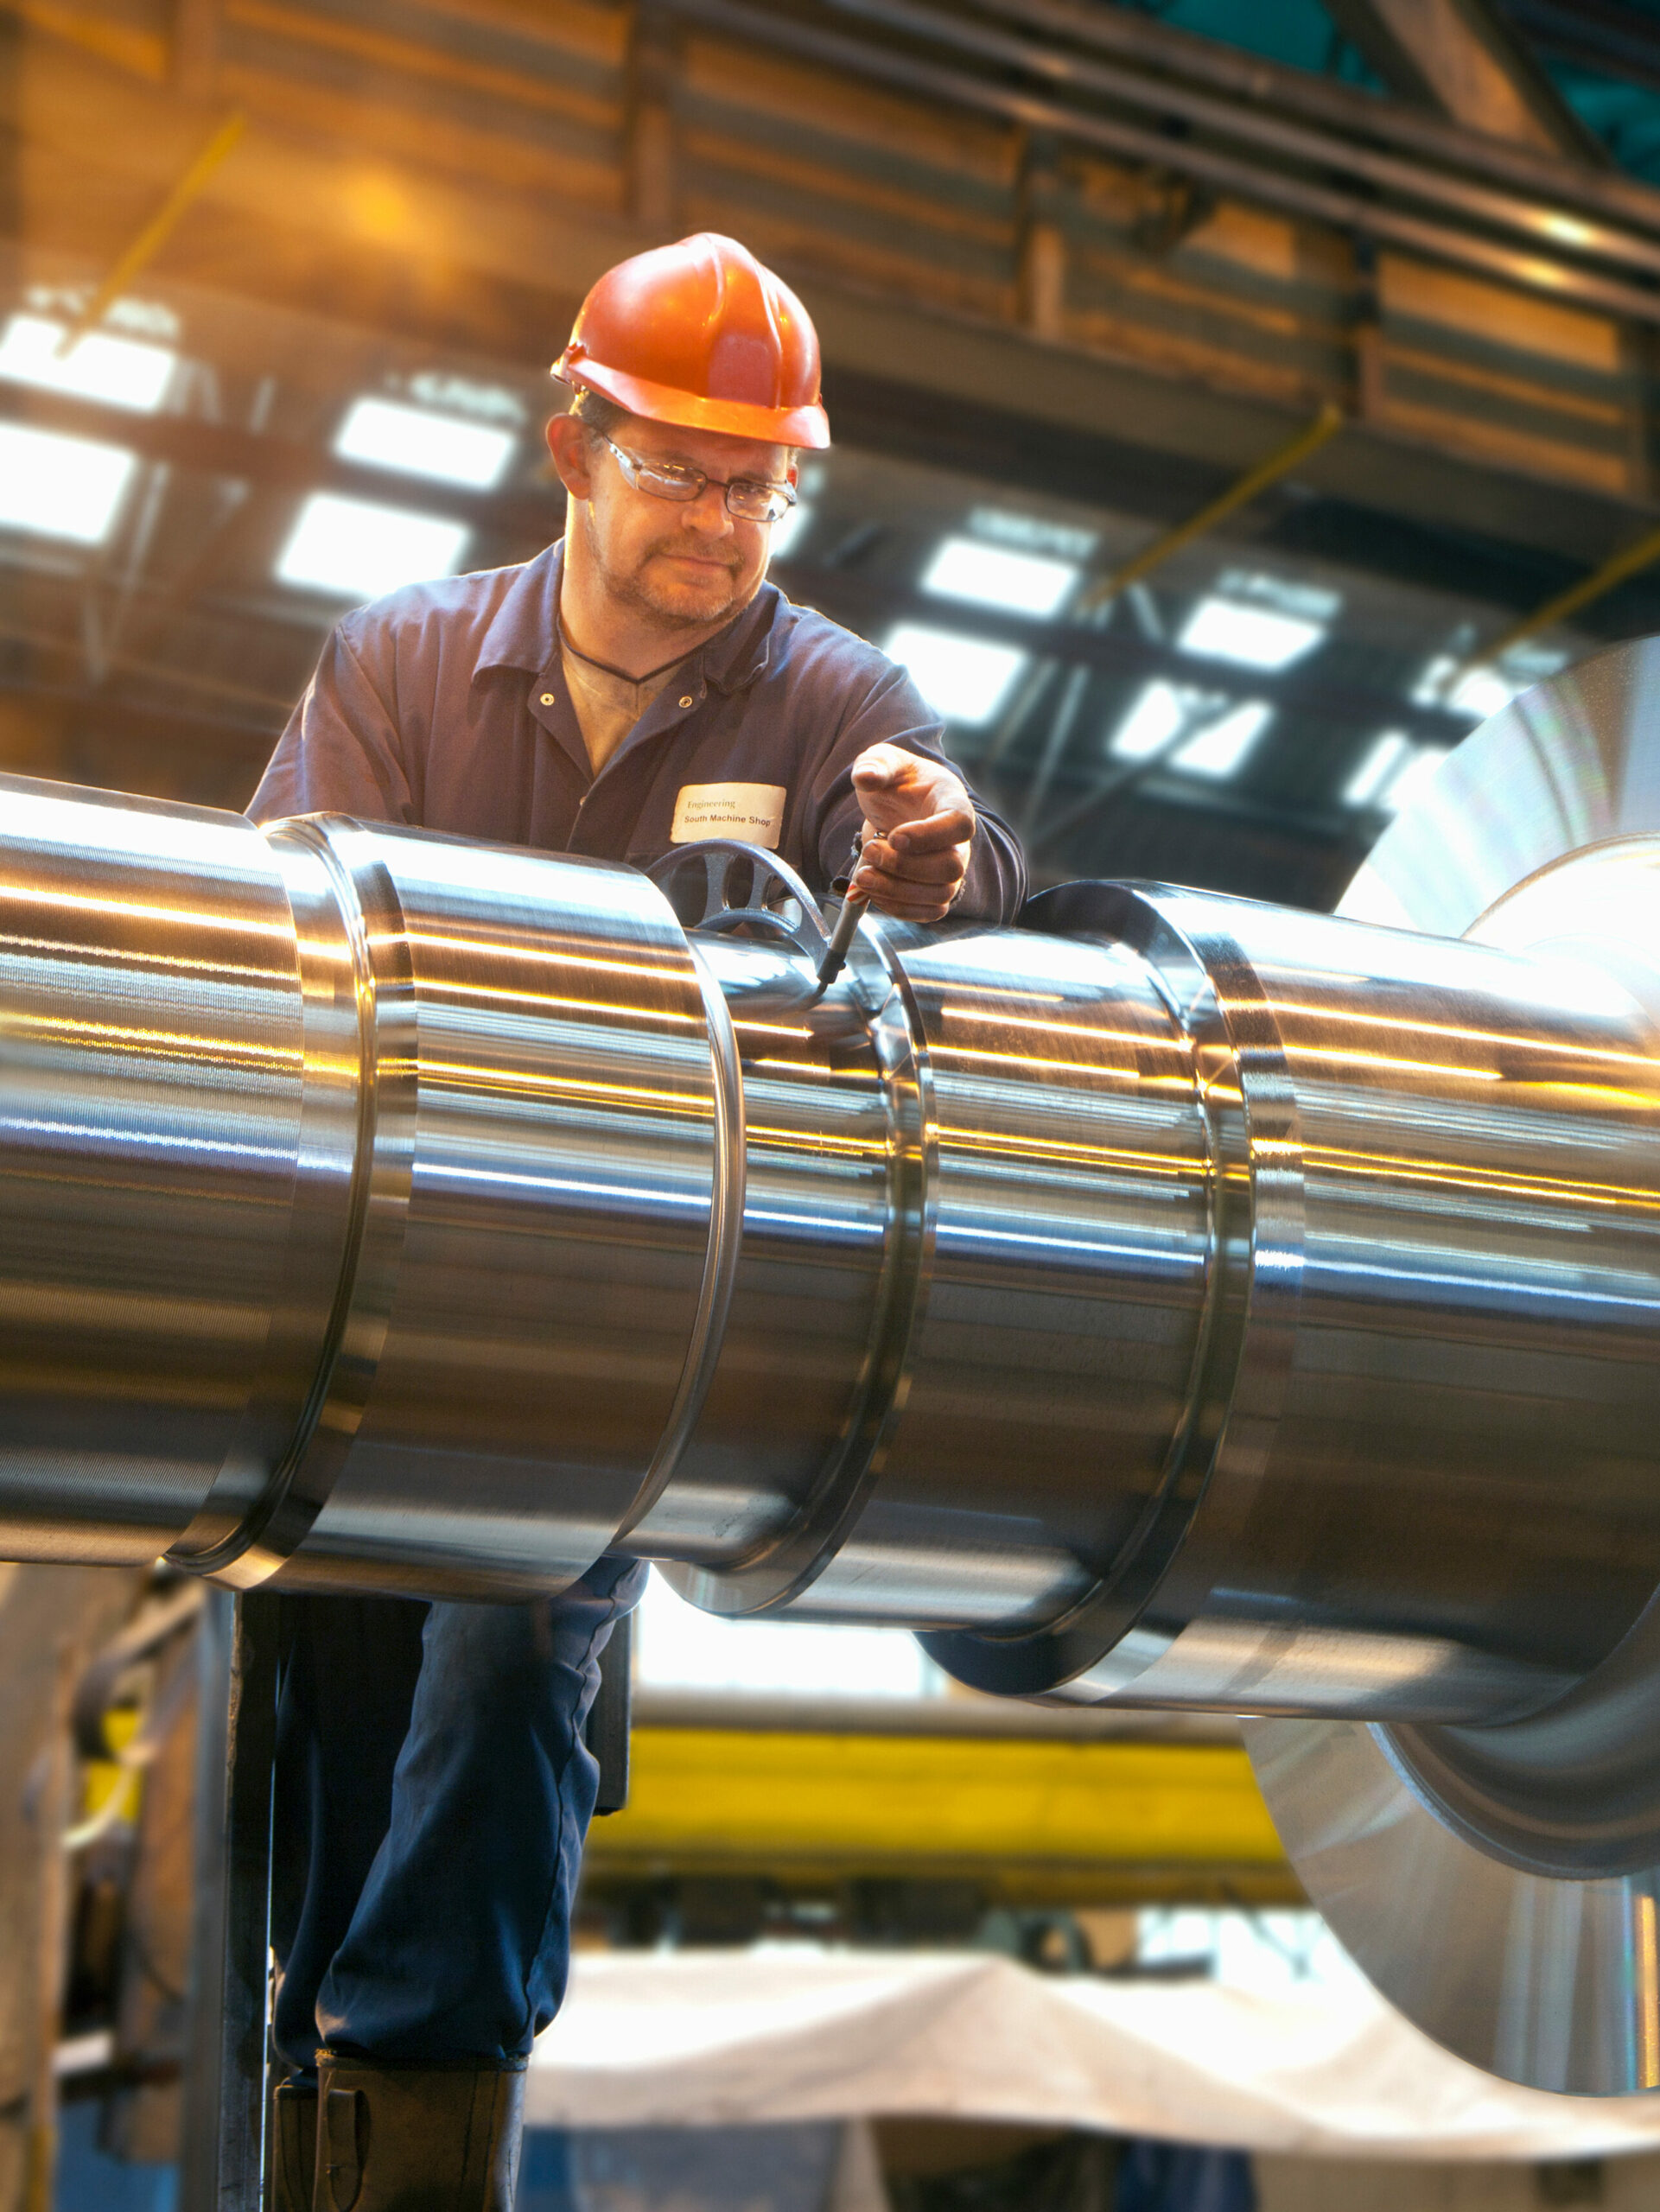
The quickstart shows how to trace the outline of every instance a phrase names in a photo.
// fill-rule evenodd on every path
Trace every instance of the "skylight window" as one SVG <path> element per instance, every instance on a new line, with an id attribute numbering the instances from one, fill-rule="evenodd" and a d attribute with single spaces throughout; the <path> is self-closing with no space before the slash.
<path id="1" fill-rule="evenodd" d="M 122 331 L 128 335 L 174 347 L 181 336 L 181 327 L 178 314 L 155 298 L 144 298 L 128 293 L 111 300 L 100 319 L 100 327 L 106 331 Z M 54 287 L 39 284 L 28 286 L 23 295 L 23 306 L 31 314 L 72 320 L 83 313 L 90 296 L 90 287 Z"/>
<path id="2" fill-rule="evenodd" d="M 1381 734 L 1361 758 L 1342 793 L 1343 803 L 1354 808 L 1381 804 L 1381 795 L 1414 749 L 1412 740 L 1402 731 L 1392 730 Z"/>
<path id="3" fill-rule="evenodd" d="M 1498 670 L 1485 665 L 1469 668 L 1460 675 L 1447 696 L 1447 704 L 1453 709 L 1484 720 L 1509 705 L 1518 687 L 1507 680 Z"/>
<path id="4" fill-rule="evenodd" d="M 498 485 L 518 442 L 507 429 L 377 397 L 360 397 L 352 405 L 336 436 L 333 450 L 340 457 L 482 489 Z"/>
<path id="5" fill-rule="evenodd" d="M 1110 739 L 1110 752 L 1126 760 L 1142 760 L 1158 753 L 1185 728 L 1192 728 L 1205 713 L 1218 714 L 1227 702 L 1217 696 L 1157 679 L 1144 685 Z"/>
<path id="6" fill-rule="evenodd" d="M 1273 709 L 1267 702 L 1254 701 L 1242 702 L 1214 721 L 1206 725 L 1173 755 L 1173 766 L 1184 772 L 1220 779 L 1231 777 L 1240 768 L 1272 718 Z"/>
<path id="7" fill-rule="evenodd" d="M 921 580 L 925 590 L 1028 614 L 1050 616 L 1059 609 L 1078 578 L 1078 564 L 984 543 L 972 537 L 953 536 L 941 542 Z"/>
<path id="8" fill-rule="evenodd" d="M 143 412 L 154 412 L 161 406 L 179 358 L 173 350 L 96 330 L 81 337 L 62 359 L 56 352 L 68 325 L 43 316 L 20 312 L 10 316 L 0 335 L 0 377 Z"/>
<path id="9" fill-rule="evenodd" d="M 1029 552 L 1048 554 L 1078 565 L 1090 558 L 1098 542 L 1097 531 L 1053 522 L 1047 518 L 1002 509 L 976 506 L 970 517 L 969 529 L 976 537 Z"/>
<path id="10" fill-rule="evenodd" d="M 1221 597 L 1268 607 L 1280 612 L 1329 626 L 1342 607 L 1342 595 L 1335 590 L 1255 570 L 1229 569 L 1218 578 L 1213 590 Z"/>
<path id="11" fill-rule="evenodd" d="M 1282 670 L 1302 657 L 1326 635 L 1327 626 L 1320 620 L 1213 594 L 1197 602 L 1176 640 L 1181 650 L 1264 670 Z"/>
<path id="12" fill-rule="evenodd" d="M 1522 646 L 1503 655 L 1498 664 L 1470 662 L 1465 655 L 1453 651 L 1434 655 L 1424 664 L 1409 693 L 1413 703 L 1424 706 L 1441 706 L 1481 721 L 1499 711 L 1523 690 L 1560 670 L 1568 658 L 1565 652 L 1536 646 Z"/>
<path id="13" fill-rule="evenodd" d="M 636 1614 L 639 1681 L 646 1685 L 804 1695 L 910 1697 L 938 1694 L 943 1677 L 907 1630 L 886 1628 L 725 1620 L 688 1605 L 655 1570 Z"/>
<path id="14" fill-rule="evenodd" d="M 1234 773 L 1243 764 L 1272 718 L 1272 706 L 1262 701 L 1233 702 L 1224 696 L 1155 679 L 1143 687 L 1111 737 L 1109 749 L 1115 757 L 1133 762 L 1159 757 L 1174 770 L 1222 779 Z"/>
<path id="15" fill-rule="evenodd" d="M 278 581 L 353 600 L 371 599 L 409 583 L 454 573 L 469 536 L 467 525 L 433 516 L 318 493 L 306 499 L 275 569 Z"/>
<path id="16" fill-rule="evenodd" d="M 890 658 L 906 667 L 928 704 L 944 720 L 972 728 L 983 727 L 998 712 L 1028 658 L 1016 648 L 967 639 L 959 634 L 920 625 L 901 624 L 891 632 L 883 648 Z"/>
<path id="17" fill-rule="evenodd" d="M 1415 705 L 1441 706 L 1483 721 L 1508 704 L 1519 687 L 1506 680 L 1495 667 L 1483 664 L 1467 665 L 1455 655 L 1443 654 L 1433 657 L 1421 672 L 1409 694 Z"/>
<path id="18" fill-rule="evenodd" d="M 100 543 L 111 531 L 138 467 L 136 456 L 118 446 L 9 424 L 0 424 L 0 528 L 20 530 L 87 545 Z"/>
<path id="19" fill-rule="evenodd" d="M 1360 760 L 1342 793 L 1345 804 L 1394 813 L 1421 794 L 1449 753 L 1449 747 L 1416 742 L 1402 731 L 1383 732 Z"/>
<path id="20" fill-rule="evenodd" d="M 463 414 L 483 421 L 500 423 L 518 428 L 528 419 L 524 397 L 508 386 L 480 382 L 441 371 L 422 371 L 410 377 L 407 388 L 411 397 L 420 406 Z"/>

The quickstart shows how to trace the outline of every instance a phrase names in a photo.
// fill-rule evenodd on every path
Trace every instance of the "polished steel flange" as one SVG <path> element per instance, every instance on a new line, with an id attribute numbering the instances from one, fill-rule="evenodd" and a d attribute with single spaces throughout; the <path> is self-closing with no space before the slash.
<path id="1" fill-rule="evenodd" d="M 1575 1688 L 1530 1717 L 1494 1726 L 1289 1717 L 1248 1722 L 1247 1738 L 1270 1810 L 1310 1897 L 1377 1986 L 1434 2039 L 1484 2068 L 1538 2088 L 1601 2095 L 1660 2088 L 1660 1601 L 1654 1602 L 1605 1662 Z M 1383 836 L 1341 904 L 1345 916 L 1491 945 L 1614 979 L 1660 1024 L 1660 644 L 1651 640 L 1611 649 L 1519 697 L 1456 750 L 1415 804 Z M 1587 1244 L 1630 1204 L 1630 1194 L 1611 1186 L 1585 1222 Z"/>

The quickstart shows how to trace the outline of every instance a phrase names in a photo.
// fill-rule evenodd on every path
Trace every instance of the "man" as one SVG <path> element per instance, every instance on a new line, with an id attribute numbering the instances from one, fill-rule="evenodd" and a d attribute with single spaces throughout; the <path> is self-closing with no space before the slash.
<path id="1" fill-rule="evenodd" d="M 707 234 L 627 261 L 595 284 L 555 372 L 577 395 L 546 435 L 569 504 L 564 542 L 521 567 L 413 587 L 345 618 L 334 632 L 249 810 L 258 819 L 322 810 L 646 865 L 679 842 L 731 834 L 777 849 L 820 892 L 846 879 L 879 910 L 925 924 L 951 912 L 1011 919 L 1024 896 L 1024 869 L 1012 836 L 971 797 L 938 747 L 941 729 L 900 668 L 765 582 L 771 528 L 795 500 L 795 449 L 828 445 L 816 334 L 799 302 L 738 244 Z M 293 2075 L 277 2096 L 277 2166 L 283 2212 L 507 2212 L 512 2196 L 524 2061 L 564 1993 L 570 1903 L 596 1778 L 580 1735 L 612 1623 L 637 1599 L 645 1569 L 607 1557 L 561 1598 L 524 1607 L 329 1598 L 287 1601 L 278 1762 L 273 1936 L 283 1967 L 275 2039 Z"/>

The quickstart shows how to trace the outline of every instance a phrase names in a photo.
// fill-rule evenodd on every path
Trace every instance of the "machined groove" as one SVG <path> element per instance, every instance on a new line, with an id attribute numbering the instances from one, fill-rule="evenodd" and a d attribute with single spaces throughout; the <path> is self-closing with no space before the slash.
<path id="1" fill-rule="evenodd" d="M 850 957 L 838 999 L 865 1034 L 884 1115 L 887 1221 L 879 1281 L 870 1304 L 870 1329 L 839 1432 L 796 1514 L 781 1532 L 716 1569 L 665 1562 L 665 1574 L 682 1595 L 716 1614 L 740 1617 L 780 1610 L 805 1597 L 825 1565 L 836 1555 L 880 1471 L 882 1444 L 902 1411 L 906 1357 L 925 1277 L 924 1255 L 927 1209 L 925 1061 L 919 1060 L 899 976 L 876 942 L 859 941 Z"/>
<path id="2" fill-rule="evenodd" d="M 647 1516 L 671 1479 L 685 1443 L 700 1414 L 718 1362 L 741 1258 L 746 1179 L 746 1131 L 741 1072 L 730 1011 L 706 962 L 695 944 L 690 947 L 707 1014 L 713 1071 L 713 1172 L 708 1253 L 690 1344 L 669 1418 L 636 1501 L 617 1534 L 620 1542 Z"/>

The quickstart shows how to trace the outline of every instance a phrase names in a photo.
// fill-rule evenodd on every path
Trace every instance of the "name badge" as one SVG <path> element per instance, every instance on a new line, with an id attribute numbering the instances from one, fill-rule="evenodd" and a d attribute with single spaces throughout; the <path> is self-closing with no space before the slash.
<path id="1" fill-rule="evenodd" d="M 730 838 L 770 849 L 778 847 L 788 788 L 768 784 L 727 783 L 682 786 L 677 796 L 671 834 L 673 843 L 687 843 L 711 838 Z"/>

